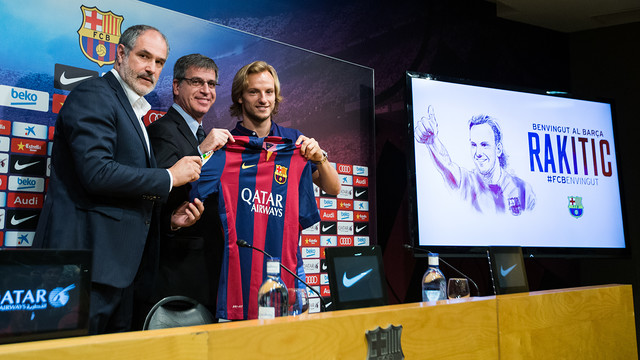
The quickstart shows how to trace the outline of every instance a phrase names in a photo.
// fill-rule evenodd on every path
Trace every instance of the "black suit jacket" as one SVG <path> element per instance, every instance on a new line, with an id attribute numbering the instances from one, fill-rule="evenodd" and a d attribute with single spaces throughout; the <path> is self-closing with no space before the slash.
<path id="1" fill-rule="evenodd" d="M 215 310 L 216 298 L 223 243 L 222 226 L 218 215 L 217 200 L 212 198 L 205 201 L 205 210 L 200 220 L 192 226 L 175 231 L 170 231 L 170 217 L 173 209 L 189 199 L 190 184 L 172 189 L 167 203 L 161 210 L 160 270 L 158 275 L 153 297 L 156 301 L 166 296 L 179 295 L 187 296 L 195 299 L 213 311 Z M 188 155 L 199 155 L 197 140 L 184 119 L 172 106 L 165 116 L 147 127 L 149 137 L 157 159 L 158 166 L 168 168 L 181 158 Z"/>
<path id="2" fill-rule="evenodd" d="M 131 285 L 140 266 L 154 214 L 154 202 L 167 200 L 170 187 L 170 177 L 166 170 L 157 168 L 153 154 L 148 152 L 142 129 L 122 87 L 113 74 L 109 72 L 102 77 L 84 82 L 70 93 L 56 120 L 50 181 L 34 242 L 34 247 L 93 250 L 93 262 L 92 281 L 120 288 Z M 157 238 L 150 236 L 151 245 Z"/>

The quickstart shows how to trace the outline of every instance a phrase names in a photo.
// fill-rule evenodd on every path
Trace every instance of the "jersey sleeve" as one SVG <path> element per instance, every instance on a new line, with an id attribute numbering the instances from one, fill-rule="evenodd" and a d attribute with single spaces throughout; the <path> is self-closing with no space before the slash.
<path id="1" fill-rule="evenodd" d="M 225 151 L 216 151 L 202 167 L 201 170 L 200 178 L 194 182 L 191 183 L 192 187 L 189 198 L 192 201 L 197 198 L 203 201 L 211 194 L 219 192 L 219 188 L 221 175 L 224 168 L 226 156 Z"/>

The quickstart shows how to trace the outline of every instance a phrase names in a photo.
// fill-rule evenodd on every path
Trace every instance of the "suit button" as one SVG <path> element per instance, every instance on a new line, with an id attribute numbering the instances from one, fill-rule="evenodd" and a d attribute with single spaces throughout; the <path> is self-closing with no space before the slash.
<path id="1" fill-rule="evenodd" d="M 148 220 L 146 220 L 145 223 L 145 225 L 149 226 L 150 225 L 150 221 Z"/>

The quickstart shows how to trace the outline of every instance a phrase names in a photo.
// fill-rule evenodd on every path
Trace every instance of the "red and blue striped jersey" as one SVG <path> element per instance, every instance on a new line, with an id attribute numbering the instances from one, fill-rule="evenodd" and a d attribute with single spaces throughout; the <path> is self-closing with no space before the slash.
<path id="1" fill-rule="evenodd" d="M 217 317 L 228 319 L 257 319 L 258 307 L 258 290 L 266 275 L 266 262 L 262 253 L 237 246 L 236 241 L 241 239 L 275 257 L 279 257 L 283 265 L 291 269 L 297 268 L 299 259 L 299 235 L 301 230 L 321 221 L 314 196 L 311 168 L 293 141 L 277 137 L 260 138 L 235 135 L 235 143 L 228 143 L 222 151 L 215 152 L 202 168 L 200 179 L 192 184 L 191 198 L 203 199 L 212 194 L 217 194 L 220 214 L 225 234 L 225 243 L 217 303 Z M 288 288 L 295 287 L 295 278 L 284 271 L 281 276 Z"/>

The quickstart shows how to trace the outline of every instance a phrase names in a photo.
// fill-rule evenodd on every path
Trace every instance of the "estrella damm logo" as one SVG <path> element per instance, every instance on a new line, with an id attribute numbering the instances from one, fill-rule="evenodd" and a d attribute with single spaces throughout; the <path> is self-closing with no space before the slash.
<path id="1" fill-rule="evenodd" d="M 284 166 L 276 164 L 275 170 L 274 173 L 274 178 L 277 183 L 282 184 L 286 183 L 287 178 L 287 174 L 288 168 Z"/>
<path id="2" fill-rule="evenodd" d="M 568 199 L 569 202 L 568 207 L 569 211 L 572 216 L 576 218 L 580 218 L 583 214 L 584 208 L 582 204 L 582 197 L 574 196 L 569 196 Z"/>
<path id="3" fill-rule="evenodd" d="M 83 16 L 83 21 L 78 31 L 80 47 L 85 56 L 90 60 L 97 63 L 101 67 L 106 64 L 114 64 L 116 57 L 117 47 L 121 34 L 121 27 L 124 17 L 117 15 L 110 11 L 106 12 L 100 10 L 95 7 L 90 8 L 82 5 L 81 9 Z"/>

